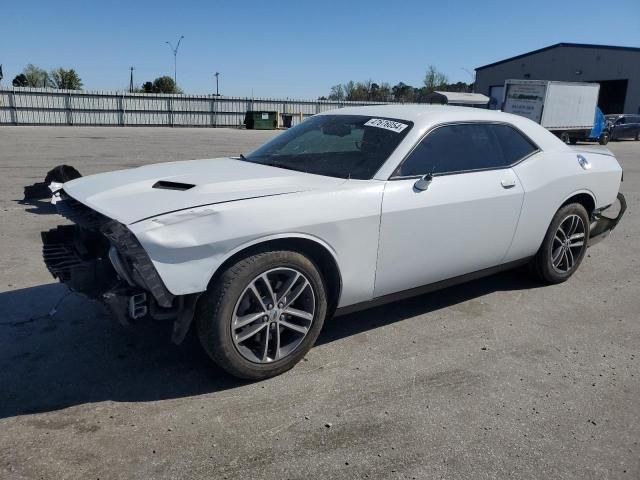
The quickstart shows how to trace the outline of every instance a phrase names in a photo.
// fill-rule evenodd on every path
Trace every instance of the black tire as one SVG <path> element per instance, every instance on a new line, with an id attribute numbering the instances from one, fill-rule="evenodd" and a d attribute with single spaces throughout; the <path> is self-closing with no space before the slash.
<path id="1" fill-rule="evenodd" d="M 258 380 L 276 376 L 290 369 L 303 358 L 316 341 L 324 322 L 328 304 L 325 285 L 319 270 L 311 260 L 302 254 L 294 251 L 280 250 L 269 250 L 255 253 L 240 260 L 226 269 L 201 297 L 198 303 L 195 320 L 201 344 L 211 359 L 230 374 L 243 379 Z M 249 360 L 239 352 L 232 338 L 231 324 L 236 306 L 248 285 L 258 276 L 275 268 L 290 268 L 303 273 L 312 288 L 315 299 L 315 306 L 313 320 L 302 342 L 283 358 L 266 363 L 256 363 Z"/>
<path id="2" fill-rule="evenodd" d="M 599 139 L 599 144 L 602 145 L 607 145 L 609 142 L 609 135 L 607 132 L 603 132 L 605 133 L 602 133 Z"/>
<path id="3" fill-rule="evenodd" d="M 635 139 L 637 141 L 639 141 L 640 139 L 640 132 L 638 132 L 637 134 L 636 132 Z"/>
<path id="4" fill-rule="evenodd" d="M 565 144 L 569 145 L 571 141 L 571 138 L 568 132 L 562 132 L 560 136 L 560 140 L 564 142 Z"/>
<path id="5" fill-rule="evenodd" d="M 587 249 L 587 241 L 589 237 L 589 216 L 584 206 L 578 203 L 571 203 L 560 208 L 553 218 L 539 250 L 531 263 L 531 269 L 536 276 L 544 282 L 552 284 L 562 283 L 571 277 L 578 268 L 583 259 Z M 561 224 L 572 215 L 577 215 L 582 219 L 584 230 L 584 243 L 579 253 L 575 252 L 573 256 L 574 262 L 572 267 L 568 268 L 566 272 L 560 271 L 554 267 L 552 260 L 554 243 L 554 239 Z"/>
<path id="6" fill-rule="evenodd" d="M 576 145 L 578 140 L 576 139 L 578 138 L 570 137 L 569 141 L 570 145 Z"/>

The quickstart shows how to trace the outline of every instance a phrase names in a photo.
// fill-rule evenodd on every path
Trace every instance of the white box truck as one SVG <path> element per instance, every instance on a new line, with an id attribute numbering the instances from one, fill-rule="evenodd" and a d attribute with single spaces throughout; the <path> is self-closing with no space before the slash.
<path id="1" fill-rule="evenodd" d="M 583 140 L 588 138 L 593 127 L 599 92 L 600 85 L 596 83 L 582 83 L 536 80 L 521 80 L 511 79 L 505 81 L 504 92 L 503 111 L 526 117 L 538 123 L 558 136 L 566 143 L 574 144 L 579 140 Z"/>

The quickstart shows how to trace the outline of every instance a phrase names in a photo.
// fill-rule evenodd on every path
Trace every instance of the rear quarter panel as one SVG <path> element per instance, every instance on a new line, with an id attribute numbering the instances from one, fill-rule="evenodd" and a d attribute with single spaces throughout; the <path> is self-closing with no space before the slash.
<path id="1" fill-rule="evenodd" d="M 615 202 L 620 185 L 622 170 L 616 159 L 612 155 L 593 152 L 581 152 L 565 148 L 555 150 L 540 152 L 513 168 L 522 183 L 525 193 L 520 219 L 513 242 L 505 260 L 510 261 L 534 255 L 539 248 L 554 215 L 563 203 L 572 196 L 581 193 L 588 193 L 594 198 L 596 208 L 602 208 Z M 588 171 L 579 166 L 577 154 L 584 156 L 592 166 Z"/>

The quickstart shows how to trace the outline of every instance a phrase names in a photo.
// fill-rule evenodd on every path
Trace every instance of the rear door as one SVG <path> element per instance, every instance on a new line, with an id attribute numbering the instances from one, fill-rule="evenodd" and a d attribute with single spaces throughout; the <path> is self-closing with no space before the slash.
<path id="1" fill-rule="evenodd" d="M 379 252 L 376 274 L 375 293 L 376 297 L 412 288 L 480 270 L 500 264 L 508 251 L 517 226 L 523 199 L 523 189 L 511 166 L 537 151 L 537 147 L 511 126 L 491 123 L 465 123 L 444 125 L 436 128 L 424 137 L 398 168 L 385 187 L 382 209 Z M 421 175 L 433 173 L 433 179 L 427 190 L 419 190 L 414 185 Z"/>

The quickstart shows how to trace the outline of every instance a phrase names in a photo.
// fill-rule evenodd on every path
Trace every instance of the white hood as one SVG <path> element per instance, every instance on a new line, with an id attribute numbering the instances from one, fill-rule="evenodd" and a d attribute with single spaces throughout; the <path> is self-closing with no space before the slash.
<path id="1" fill-rule="evenodd" d="M 63 189 L 68 195 L 106 216 L 127 224 L 166 213 L 200 206 L 251 198 L 292 193 L 340 185 L 344 180 L 267 166 L 229 158 L 211 159 L 174 162 L 143 166 L 138 168 L 111 172 L 84 177 L 65 183 Z M 180 183 L 194 186 L 185 190 L 178 190 L 152 187 L 159 181 Z"/>

